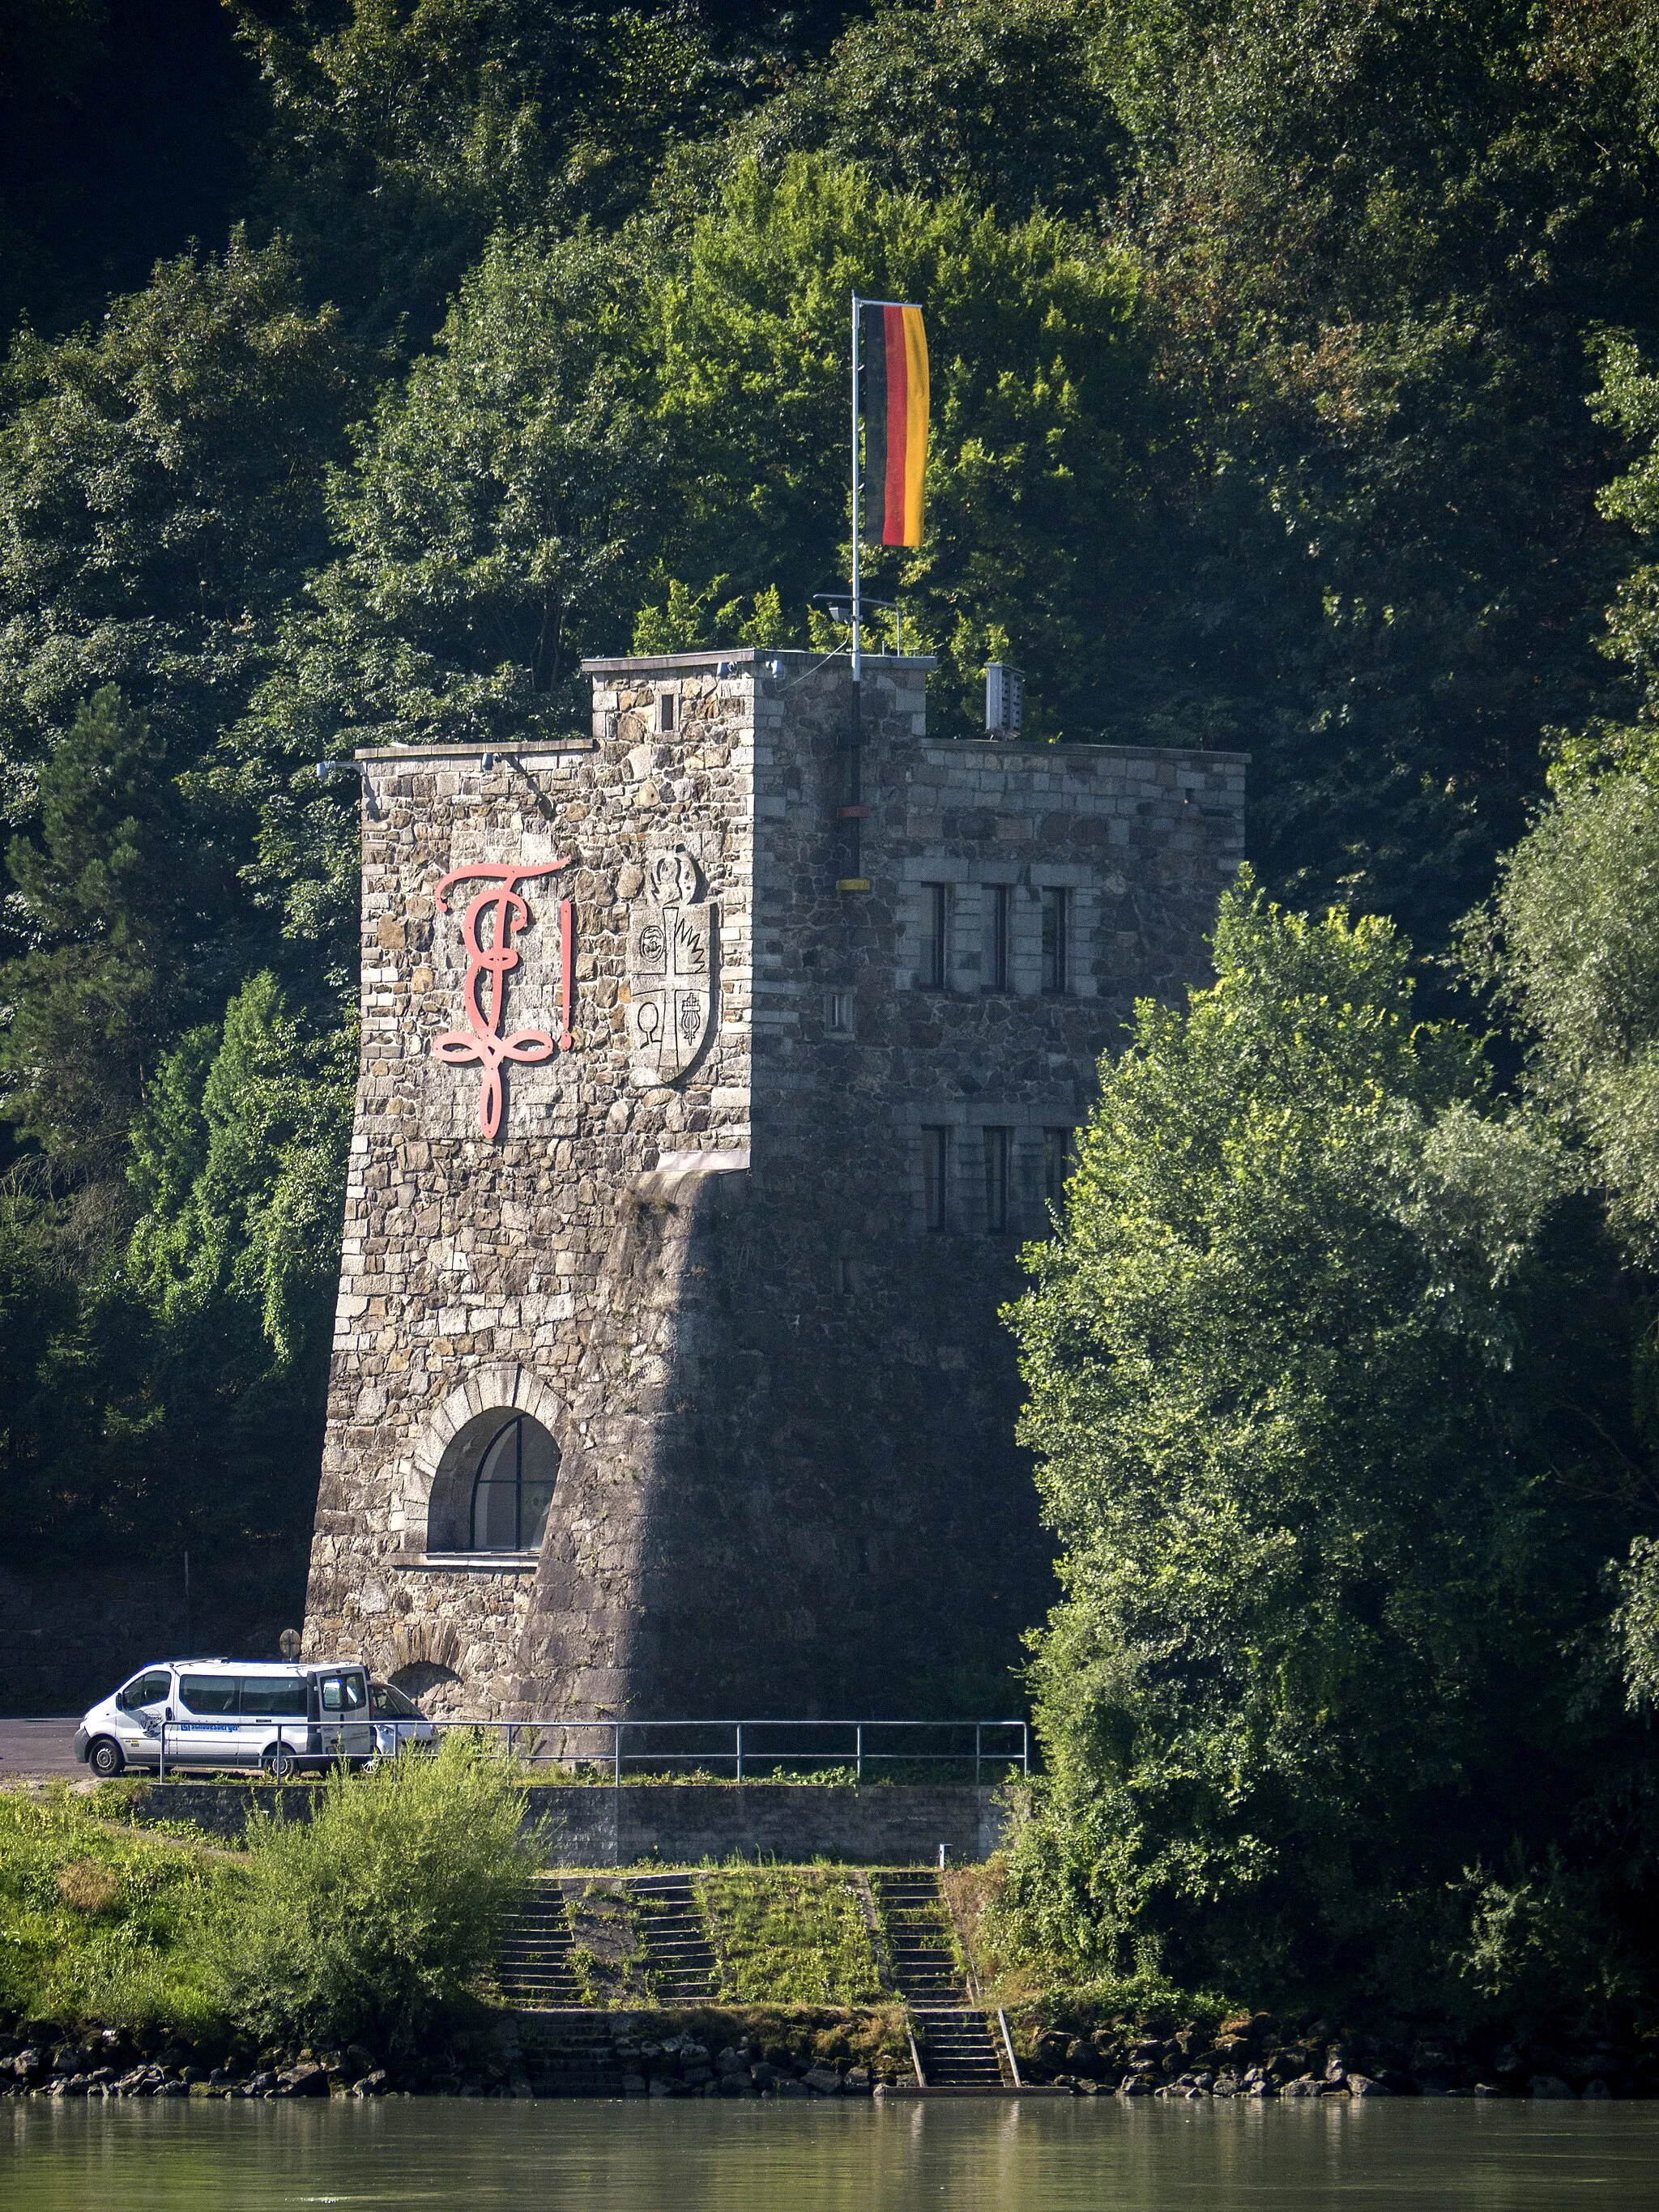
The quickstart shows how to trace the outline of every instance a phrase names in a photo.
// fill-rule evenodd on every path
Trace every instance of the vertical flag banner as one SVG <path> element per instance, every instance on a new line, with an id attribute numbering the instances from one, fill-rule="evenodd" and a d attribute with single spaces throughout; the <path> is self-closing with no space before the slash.
<path id="1" fill-rule="evenodd" d="M 886 545 L 916 547 L 921 543 L 923 489 L 929 420 L 928 358 L 921 312 L 918 305 L 860 302 L 860 350 L 864 378 L 864 528 L 871 538 Z"/>

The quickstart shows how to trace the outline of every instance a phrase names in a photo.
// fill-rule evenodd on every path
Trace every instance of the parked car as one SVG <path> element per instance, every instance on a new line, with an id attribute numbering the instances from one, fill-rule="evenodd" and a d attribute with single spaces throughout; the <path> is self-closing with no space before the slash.
<path id="1" fill-rule="evenodd" d="M 394 1686 L 372 1678 L 369 1684 L 369 1697 L 377 1755 L 393 1758 L 407 1747 L 429 1750 L 436 1742 L 438 1730 L 416 1704 Z"/>
<path id="2" fill-rule="evenodd" d="M 129 1767 L 140 1771 L 262 1769 L 277 1779 L 299 1770 L 323 1768 L 343 1758 L 354 1765 L 365 1763 L 376 1751 L 368 1671 L 356 1662 L 306 1664 L 216 1659 L 155 1662 L 85 1714 L 75 1738 L 76 1756 L 102 1778 L 115 1777 Z"/>

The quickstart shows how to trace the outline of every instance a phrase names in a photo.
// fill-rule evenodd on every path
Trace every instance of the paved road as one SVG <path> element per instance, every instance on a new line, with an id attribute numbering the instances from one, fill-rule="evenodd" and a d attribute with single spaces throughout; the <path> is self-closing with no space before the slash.
<path id="1" fill-rule="evenodd" d="M 84 1779 L 88 1771 L 76 1761 L 71 1745 L 79 1717 L 63 1718 L 21 1719 L 0 1718 L 0 1782 L 21 1778 L 64 1774 Z"/>

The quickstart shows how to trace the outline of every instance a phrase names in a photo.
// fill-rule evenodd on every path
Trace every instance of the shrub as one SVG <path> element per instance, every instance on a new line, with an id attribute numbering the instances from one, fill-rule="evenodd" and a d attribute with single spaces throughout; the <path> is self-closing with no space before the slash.
<path id="1" fill-rule="evenodd" d="M 524 1832 L 525 1786 L 517 1769 L 495 1752 L 459 1733 L 446 1738 L 434 1755 L 378 1765 L 360 1779 L 336 1771 L 323 1785 L 309 1823 L 258 1814 L 247 1826 L 247 1870 L 216 1931 L 216 1976 L 230 2015 L 261 2036 L 377 2039 L 390 2048 L 407 2047 L 425 2022 L 465 1989 L 490 1962 L 503 1912 L 538 1859 L 535 1838 Z"/>

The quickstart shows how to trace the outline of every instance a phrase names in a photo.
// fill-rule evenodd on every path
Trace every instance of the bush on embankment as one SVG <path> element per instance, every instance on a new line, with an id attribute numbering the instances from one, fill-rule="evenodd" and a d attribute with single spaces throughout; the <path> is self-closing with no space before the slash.
<path id="1" fill-rule="evenodd" d="M 502 1911 L 538 1860 L 533 1841 L 521 1833 L 526 1792 L 519 1771 L 490 1750 L 452 1735 L 434 1756 L 377 1766 L 362 1778 L 334 1772 L 319 1784 L 313 1815 L 304 1821 L 255 1813 L 240 1855 L 214 1847 L 183 1821 L 162 1832 L 119 1823 L 120 1784 L 88 1798 L 60 1788 L 44 1797 L 0 1792 L 0 2011 L 21 2019 L 166 2027 L 191 2039 L 238 2029 L 255 2038 L 340 2041 L 362 2036 L 387 2049 L 407 2044 L 491 1963 Z"/>
<path id="2" fill-rule="evenodd" d="M 526 1792 L 520 1771 L 495 1751 L 459 1734 L 447 1736 L 434 1755 L 378 1765 L 362 1778 L 331 1774 L 308 1821 L 257 1813 L 246 1829 L 246 1858 L 215 1925 L 214 1980 L 233 2019 L 260 2035 L 294 2034 L 330 2042 L 365 2036 L 391 2048 L 406 2045 L 440 2010 L 459 1997 L 491 1961 L 502 1915 L 540 1856 L 523 1828 Z"/>

